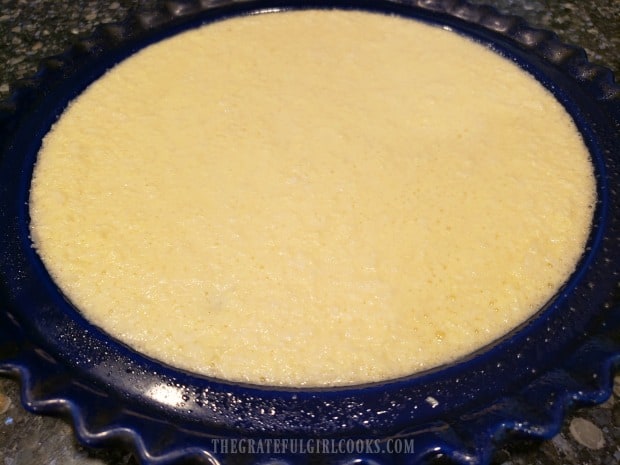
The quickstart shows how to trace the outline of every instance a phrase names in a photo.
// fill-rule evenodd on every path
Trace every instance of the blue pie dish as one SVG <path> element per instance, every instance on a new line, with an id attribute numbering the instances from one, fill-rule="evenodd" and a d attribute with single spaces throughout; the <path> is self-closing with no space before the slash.
<path id="1" fill-rule="evenodd" d="M 519 18 L 502 15 L 490 7 L 474 6 L 463 1 L 415 0 L 404 3 L 375 0 L 317 0 L 301 3 L 283 0 L 233 1 L 171 3 L 161 12 L 139 16 L 123 24 L 105 26 L 61 55 L 46 60 L 35 78 L 22 82 L 10 99 L 0 106 L 0 373 L 21 379 L 23 406 L 34 412 L 70 417 L 79 441 L 90 446 L 129 446 L 143 464 L 225 463 L 233 459 L 249 463 L 283 462 L 293 464 L 311 462 L 364 463 L 423 463 L 435 461 L 462 464 L 488 464 L 497 445 L 521 438 L 550 438 L 559 431 L 566 410 L 576 404 L 600 403 L 611 395 L 612 374 L 620 359 L 620 189 L 620 89 L 609 70 L 589 63 L 582 49 L 560 43 L 552 32 L 530 28 Z M 358 386 L 304 389 L 261 387 L 207 378 L 170 367 L 139 354 L 90 324 L 64 299 L 30 245 L 28 199 L 32 171 L 42 139 L 68 103 L 110 67 L 144 47 L 182 31 L 232 16 L 300 8 L 347 8 L 394 14 L 443 26 L 485 44 L 531 73 L 557 97 L 574 119 L 590 151 L 596 175 L 598 199 L 591 233 L 581 261 L 571 278 L 536 315 L 497 342 L 457 362 L 405 378 Z M 243 456 L 226 454 L 223 439 L 234 439 Z"/>

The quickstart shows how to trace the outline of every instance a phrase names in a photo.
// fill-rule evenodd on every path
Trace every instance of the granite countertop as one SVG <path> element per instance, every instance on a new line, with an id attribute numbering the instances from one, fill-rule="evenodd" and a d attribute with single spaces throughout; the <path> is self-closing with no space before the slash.
<path id="1" fill-rule="evenodd" d="M 98 24 L 123 20 L 137 10 L 157 8 L 161 1 L 147 0 L 0 0 L 0 99 L 9 96 L 12 82 L 33 75 L 41 58 L 59 53 L 68 46 L 74 37 L 90 33 Z M 20 406 L 18 382 L 0 377 L 0 465 L 134 465 L 138 462 L 125 450 L 88 450 L 76 443 L 69 424 L 60 419 L 31 415 Z M 530 441 L 511 445 L 498 451 L 494 459 L 493 464 L 512 465 L 538 464 L 542 465 L 563 464 L 620 465 L 620 373 L 615 378 L 614 395 L 600 406 L 582 408 L 571 413 L 566 420 L 562 431 L 551 440 L 543 442 Z M 521 16 L 534 26 L 554 30 L 564 41 L 582 46 L 592 61 L 606 65 L 618 75 L 620 68 L 620 1 L 612 0 L 568 1 L 540 0 L 490 0 L 472 2 L 491 4 L 501 11 Z"/>

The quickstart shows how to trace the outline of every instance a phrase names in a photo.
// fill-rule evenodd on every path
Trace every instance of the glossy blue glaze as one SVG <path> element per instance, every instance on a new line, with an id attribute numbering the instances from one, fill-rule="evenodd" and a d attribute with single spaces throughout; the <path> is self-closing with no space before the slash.
<path id="1" fill-rule="evenodd" d="M 620 355 L 620 311 L 618 297 L 620 250 L 619 203 L 620 91 L 609 71 L 588 63 L 582 50 L 559 43 L 553 34 L 529 28 L 517 18 L 502 16 L 494 10 L 457 1 L 419 0 L 405 4 L 370 0 L 318 0 L 303 4 L 304 8 L 354 8 L 402 15 L 450 28 L 487 45 L 522 66 L 549 88 L 574 118 L 591 153 L 597 179 L 598 197 L 594 224 L 585 254 L 572 278 L 537 315 L 499 341 L 454 364 L 393 381 L 333 389 L 266 388 L 205 378 L 163 365 L 138 354 L 90 324 L 61 295 L 32 248 L 28 233 L 28 193 L 33 166 L 43 137 L 71 99 L 112 66 L 141 48 L 181 31 L 232 16 L 300 7 L 293 1 L 263 0 L 239 3 L 175 3 L 159 15 L 143 16 L 123 25 L 108 26 L 59 57 L 48 60 L 40 73 L 13 96 L 0 120 L 0 371 L 21 376 L 24 405 L 34 411 L 71 414 L 78 438 L 89 446 L 130 441 L 144 464 L 168 464 L 190 456 L 208 463 L 225 458 L 214 449 L 212 438 L 230 437 L 345 438 L 415 438 L 415 452 L 402 458 L 373 454 L 364 460 L 387 464 L 399 459 L 412 463 L 443 455 L 458 463 L 488 463 L 496 442 L 515 436 L 551 437 L 559 428 L 566 408 L 576 402 L 602 402 L 610 394 L 610 372 Z M 342 461 L 364 459 L 358 454 L 322 458 Z M 304 455 L 277 456 L 289 462 L 304 463 Z M 253 457 L 258 461 L 270 458 L 266 455 Z"/>

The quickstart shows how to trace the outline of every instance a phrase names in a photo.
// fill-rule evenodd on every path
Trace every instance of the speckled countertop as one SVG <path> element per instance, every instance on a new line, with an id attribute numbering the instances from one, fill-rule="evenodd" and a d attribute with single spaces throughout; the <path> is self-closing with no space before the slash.
<path id="1" fill-rule="evenodd" d="M 68 46 L 74 37 L 90 33 L 99 23 L 121 21 L 136 10 L 156 8 L 160 2 L 155 0 L 0 0 L 0 99 L 7 97 L 10 91 L 10 82 L 33 75 L 41 58 L 58 53 Z M 28 413 L 20 406 L 18 384 L 13 380 L 0 378 L 0 465 L 136 465 L 136 461 L 129 452 L 122 450 L 88 450 L 76 444 L 69 424 L 59 419 L 37 416 Z M 568 417 L 560 434 L 547 442 L 526 442 L 498 450 L 493 464 L 512 465 L 538 464 L 591 465 L 620 465 L 620 375 L 615 378 L 614 395 L 603 405 L 576 410 Z M 565 41 L 582 46 L 592 61 L 608 66 L 618 75 L 620 68 L 620 0 L 559 1 L 549 0 L 489 0 L 473 2 L 490 4 L 502 11 L 522 16 L 532 25 L 553 30 Z"/>

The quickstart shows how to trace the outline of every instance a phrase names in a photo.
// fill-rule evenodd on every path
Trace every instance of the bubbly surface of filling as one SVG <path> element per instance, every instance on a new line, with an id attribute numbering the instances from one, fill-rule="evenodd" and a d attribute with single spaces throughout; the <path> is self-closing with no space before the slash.
<path id="1" fill-rule="evenodd" d="M 556 293 L 577 265 L 589 232 L 596 187 L 588 152 L 570 116 L 548 91 L 508 59 L 455 33 L 407 19 L 363 12 L 309 10 L 229 19 L 186 32 L 146 48 L 113 68 L 73 101 L 43 141 L 31 186 L 30 208 L 32 242 L 59 288 L 87 319 L 140 352 L 177 367 L 220 378 L 267 385 L 334 386 L 390 379 L 447 363 L 489 344 L 529 318 Z"/>

